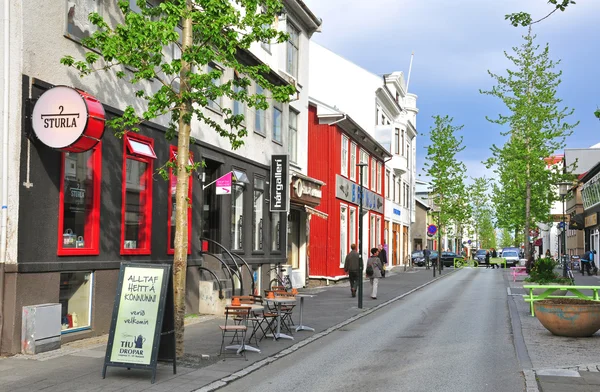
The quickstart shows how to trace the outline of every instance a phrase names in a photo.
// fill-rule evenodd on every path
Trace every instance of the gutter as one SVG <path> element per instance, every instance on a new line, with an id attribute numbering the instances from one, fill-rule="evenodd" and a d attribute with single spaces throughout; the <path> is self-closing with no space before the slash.
<path id="1" fill-rule="evenodd" d="M 9 116 L 9 85 L 10 77 L 9 73 L 10 69 L 9 55 L 10 33 L 10 1 L 4 0 L 4 47 L 3 70 L 4 79 L 3 86 L 3 117 L 2 140 L 2 172 L 1 195 L 0 236 L 0 354 L 2 351 L 2 342 L 4 317 L 3 316 L 5 269 L 7 249 L 7 232 L 8 210 L 8 168 L 9 160 L 8 156 Z"/>

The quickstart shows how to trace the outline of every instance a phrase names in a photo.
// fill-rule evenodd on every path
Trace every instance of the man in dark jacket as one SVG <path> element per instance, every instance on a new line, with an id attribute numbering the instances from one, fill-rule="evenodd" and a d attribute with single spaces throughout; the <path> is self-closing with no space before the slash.
<path id="1" fill-rule="evenodd" d="M 344 264 L 344 269 L 348 274 L 350 283 L 351 293 L 352 297 L 356 297 L 357 282 L 359 275 L 363 271 L 360 271 L 360 256 L 356 250 L 357 247 L 356 244 L 351 244 L 351 252 L 346 256 Z"/>
<path id="2" fill-rule="evenodd" d="M 379 243 L 378 247 L 379 253 L 378 257 L 380 258 L 382 265 L 382 269 L 381 274 L 382 272 L 382 278 L 385 278 L 385 270 L 387 263 L 387 253 L 383 245 Z"/>

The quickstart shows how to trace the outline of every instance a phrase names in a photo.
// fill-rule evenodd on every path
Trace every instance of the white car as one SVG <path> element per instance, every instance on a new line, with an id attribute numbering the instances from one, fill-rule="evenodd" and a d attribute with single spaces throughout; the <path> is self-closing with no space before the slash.
<path id="1" fill-rule="evenodd" d="M 515 266 L 519 265 L 519 253 L 516 251 L 510 250 L 507 250 L 503 251 L 502 256 L 506 261 L 506 265 L 509 266 Z"/>

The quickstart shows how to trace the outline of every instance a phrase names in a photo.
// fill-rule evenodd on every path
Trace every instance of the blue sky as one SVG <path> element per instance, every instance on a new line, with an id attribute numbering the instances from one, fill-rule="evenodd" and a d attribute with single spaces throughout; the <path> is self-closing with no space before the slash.
<path id="1" fill-rule="evenodd" d="M 497 98 L 481 95 L 478 90 L 491 88 L 493 82 L 486 70 L 504 75 L 511 64 L 502 53 L 522 44 L 526 29 L 512 27 L 504 18 L 505 14 L 521 11 L 530 12 L 535 19 L 546 15 L 553 8 L 543 0 L 369 0 L 303 0 L 313 12 L 323 20 L 322 32 L 314 35 L 313 40 L 377 75 L 399 71 L 408 73 L 411 51 L 415 53 L 408 92 L 417 94 L 419 111 L 417 122 L 418 132 L 424 134 L 417 141 L 417 165 L 420 173 L 426 154 L 425 146 L 429 143 L 428 135 L 434 114 L 449 115 L 454 118 L 454 125 L 465 125 L 461 133 L 466 148 L 458 157 L 467 164 L 468 176 L 473 177 L 490 174 L 480 162 L 489 157 L 491 144 L 504 144 L 500 126 L 487 122 L 485 115 L 492 117 L 506 110 Z M 571 122 L 581 121 L 567 141 L 567 148 L 584 148 L 600 142 L 600 121 L 592 114 L 600 104 L 600 42 L 600 0 L 579 0 L 564 12 L 558 12 L 533 28 L 539 45 L 549 43 L 551 59 L 562 61 L 558 68 L 563 71 L 562 82 L 557 93 L 564 105 L 575 109 Z"/>

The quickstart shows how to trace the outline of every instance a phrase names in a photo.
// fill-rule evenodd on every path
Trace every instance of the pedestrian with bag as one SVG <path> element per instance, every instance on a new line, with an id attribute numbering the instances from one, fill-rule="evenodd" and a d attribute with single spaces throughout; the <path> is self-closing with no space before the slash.
<path id="1" fill-rule="evenodd" d="M 367 261 L 366 274 L 370 281 L 372 287 L 371 298 L 373 299 L 377 299 L 378 284 L 381 277 L 382 264 L 380 259 L 378 256 L 378 248 L 371 248 L 371 255 Z"/>
<path id="2" fill-rule="evenodd" d="M 423 251 L 423 253 L 425 260 L 426 269 L 430 269 L 430 259 L 431 251 L 430 251 L 427 246 Z"/>
<path id="3" fill-rule="evenodd" d="M 359 274 L 361 273 L 360 268 L 360 256 L 355 248 L 357 248 L 356 244 L 351 244 L 351 252 L 346 256 L 344 264 L 344 270 L 348 273 L 350 284 L 351 293 L 352 297 L 356 297 L 356 293 Z"/>
<path id="4" fill-rule="evenodd" d="M 382 278 L 385 278 L 387 262 L 387 254 L 386 250 L 382 244 L 379 244 L 378 247 L 379 252 L 378 257 L 379 257 L 382 264 L 382 271 L 381 269 L 382 274 Z"/>
<path id="5" fill-rule="evenodd" d="M 593 252 L 591 251 L 587 251 L 581 259 L 581 273 L 584 277 L 586 270 L 588 274 L 588 276 L 592 276 L 591 269 L 591 263 L 593 259 Z"/>

